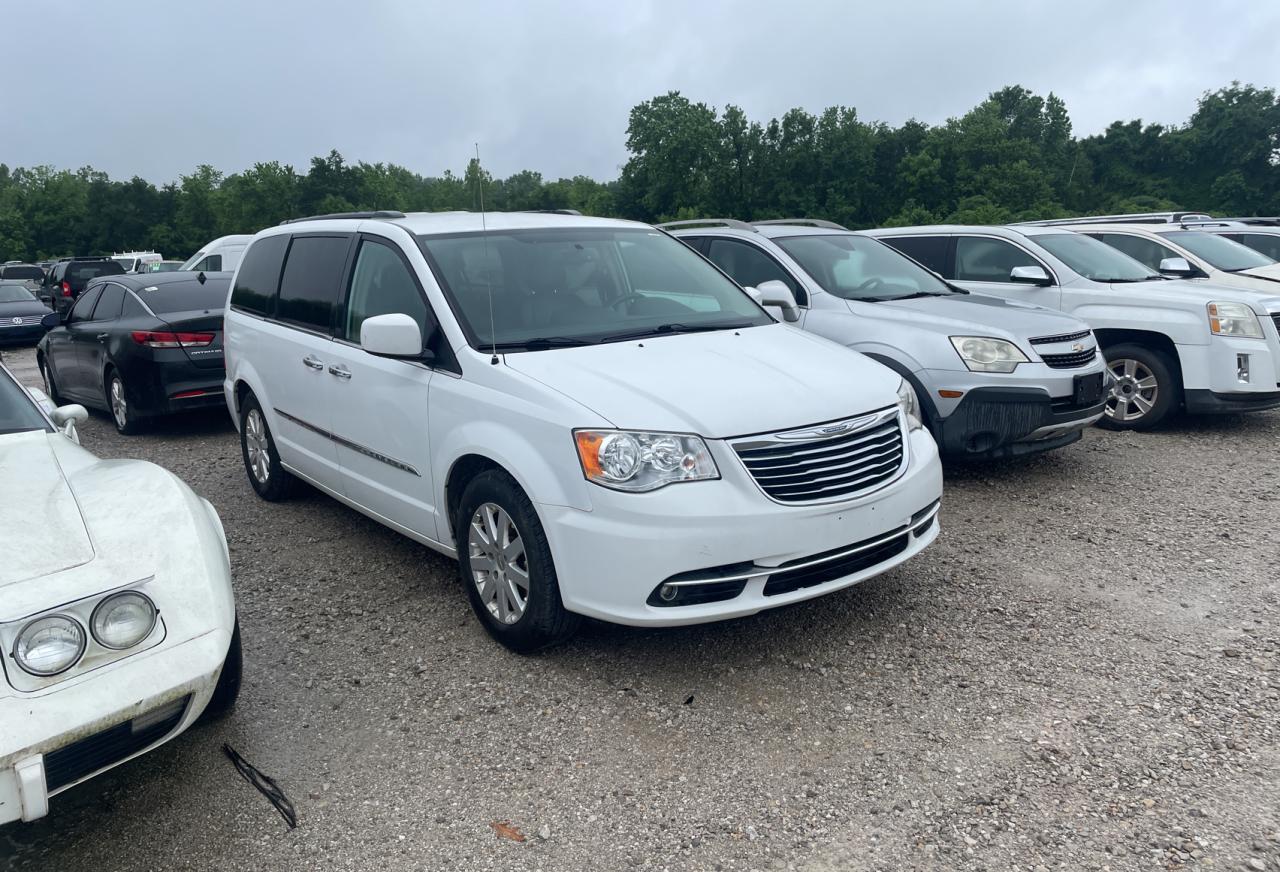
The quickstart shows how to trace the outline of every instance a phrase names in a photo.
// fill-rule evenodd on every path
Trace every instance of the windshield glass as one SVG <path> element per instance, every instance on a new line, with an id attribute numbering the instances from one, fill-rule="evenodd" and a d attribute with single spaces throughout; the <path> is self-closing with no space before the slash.
<path id="1" fill-rule="evenodd" d="M 1173 231 L 1161 235 L 1207 261 L 1214 267 L 1221 270 L 1231 272 L 1271 265 L 1276 261 L 1256 251 L 1222 236 L 1198 231 Z"/>
<path id="2" fill-rule="evenodd" d="M 944 295 L 952 293 L 947 285 L 935 275 L 883 243 L 868 237 L 847 234 L 835 235 L 807 235 L 774 239 L 825 291 L 848 300 L 883 301 L 925 295 Z"/>
<path id="3" fill-rule="evenodd" d="M 204 250 L 199 251 L 186 261 L 181 264 L 178 270 L 185 271 L 190 270 L 198 262 L 205 257 L 206 253 Z"/>
<path id="4" fill-rule="evenodd" d="M 1138 261 L 1116 249 L 1088 236 L 1070 232 L 1039 234 L 1028 237 L 1081 276 L 1098 282 L 1135 282 L 1161 278 L 1159 274 Z"/>
<path id="5" fill-rule="evenodd" d="M 36 298 L 27 288 L 22 285 L 14 284 L 0 284 L 0 303 L 34 302 Z"/>
<path id="6" fill-rule="evenodd" d="M 737 286 L 683 244 L 658 231 L 636 228 L 560 228 L 418 236 L 420 245 L 430 261 L 472 346 L 483 349 L 496 343 L 500 350 L 526 350 L 690 331 L 726 329 L 771 324 L 774 320 Z"/>
<path id="7" fill-rule="evenodd" d="M 28 395 L 9 377 L 8 373 L 0 369 L 0 436 L 24 431 L 49 429 L 48 425 Z"/>

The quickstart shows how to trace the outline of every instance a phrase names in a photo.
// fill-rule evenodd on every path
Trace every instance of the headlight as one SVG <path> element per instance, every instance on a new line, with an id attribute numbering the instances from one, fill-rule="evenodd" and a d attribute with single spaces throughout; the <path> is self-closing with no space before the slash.
<path id="1" fill-rule="evenodd" d="M 106 598 L 94 610 L 91 622 L 91 630 L 94 638 L 105 647 L 117 650 L 128 648 L 138 644 L 150 634 L 155 625 L 156 611 L 150 599 L 143 594 L 132 591 L 125 591 Z"/>
<path id="2" fill-rule="evenodd" d="M 911 384 L 904 379 L 901 382 L 897 392 L 899 407 L 902 411 L 907 421 L 909 430 L 923 429 L 923 419 L 918 398 Z"/>
<path id="3" fill-rule="evenodd" d="M 719 478 L 718 470 L 703 440 L 695 435 L 608 430 L 579 430 L 574 433 L 578 454 L 586 479 L 606 487 L 631 492 L 650 491 L 672 483 Z"/>
<path id="4" fill-rule="evenodd" d="M 84 630 L 74 619 L 61 615 L 53 615 L 34 620 L 20 631 L 15 643 L 14 657 L 20 667 L 30 674 L 43 677 L 56 675 L 68 669 L 78 661 L 85 647 L 86 641 Z"/>
<path id="5" fill-rule="evenodd" d="M 1207 305 L 1208 315 L 1211 332 L 1217 335 L 1253 338 L 1263 338 L 1262 330 L 1256 314 L 1247 305 L 1229 302 L 1212 302 Z"/>
<path id="6" fill-rule="evenodd" d="M 1014 372 L 1018 363 L 1030 361 L 1017 346 L 1005 340 L 985 337 L 953 336 L 949 340 L 970 371 L 1006 373 Z"/>

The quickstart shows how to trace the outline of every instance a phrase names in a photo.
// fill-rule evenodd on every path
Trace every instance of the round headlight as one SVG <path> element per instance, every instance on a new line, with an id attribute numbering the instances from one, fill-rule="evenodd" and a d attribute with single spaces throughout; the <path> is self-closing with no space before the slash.
<path id="1" fill-rule="evenodd" d="M 33 620 L 19 634 L 15 644 L 14 657 L 20 667 L 30 674 L 44 677 L 58 674 L 68 669 L 78 661 L 85 648 L 86 641 L 84 629 L 74 619 L 61 615 L 53 615 Z"/>
<path id="2" fill-rule="evenodd" d="M 598 455 L 601 468 L 608 479 L 615 481 L 627 481 L 636 475 L 640 467 L 641 456 L 639 444 L 631 435 L 624 433 L 615 433 L 604 438 L 600 445 Z"/>
<path id="3" fill-rule="evenodd" d="M 94 638 L 105 647 L 118 650 L 136 645 L 150 634 L 155 624 L 156 610 L 150 599 L 141 593 L 130 591 L 125 591 L 106 598 L 95 609 L 92 618 L 91 627 Z"/>

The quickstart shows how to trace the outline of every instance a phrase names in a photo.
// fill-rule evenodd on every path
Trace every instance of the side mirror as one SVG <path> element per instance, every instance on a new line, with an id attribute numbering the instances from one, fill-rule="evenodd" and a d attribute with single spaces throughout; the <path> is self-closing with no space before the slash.
<path id="1" fill-rule="evenodd" d="M 1010 273 L 1010 281 L 1015 283 L 1028 284 L 1039 286 L 1048 286 L 1052 284 L 1052 279 L 1045 269 L 1037 264 L 1029 266 L 1018 266 L 1013 268 Z"/>
<path id="2" fill-rule="evenodd" d="M 777 307 L 781 309 L 784 322 L 795 322 L 799 320 L 799 310 L 794 297 L 789 287 L 783 282 L 779 280 L 768 280 L 753 288 L 746 289 L 760 305 L 766 307 Z"/>
<path id="3" fill-rule="evenodd" d="M 369 317 L 362 322 L 360 333 L 360 344 L 365 351 L 376 356 L 427 361 L 431 360 L 434 355 L 424 348 L 421 326 L 409 315 L 398 313 Z"/>
<path id="4" fill-rule="evenodd" d="M 62 315 L 55 311 L 47 314 L 42 317 L 41 324 L 45 329 L 51 329 L 61 325 L 63 321 Z"/>
<path id="5" fill-rule="evenodd" d="M 1184 257 L 1168 257 L 1161 260 L 1159 264 L 1159 271 L 1161 274 L 1185 277 L 1194 275 L 1198 272 Z"/>
<path id="6" fill-rule="evenodd" d="M 72 404 L 58 407 L 50 414 L 50 418 L 63 434 L 77 444 L 81 443 L 75 425 L 84 423 L 88 418 L 88 413 L 84 406 L 77 404 Z"/>

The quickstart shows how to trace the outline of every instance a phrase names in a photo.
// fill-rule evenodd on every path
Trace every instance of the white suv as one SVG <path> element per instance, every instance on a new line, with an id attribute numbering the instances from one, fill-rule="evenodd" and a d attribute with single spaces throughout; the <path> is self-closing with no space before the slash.
<path id="1" fill-rule="evenodd" d="M 1091 324 L 1115 378 L 1102 423 L 1114 428 L 1147 430 L 1181 407 L 1192 413 L 1255 411 L 1280 407 L 1280 298 L 1205 282 L 1169 279 L 1119 251 L 1085 235 L 1057 227 L 1019 225 L 1015 227 L 981 226 L 902 227 L 868 231 L 956 284 L 976 292 L 1003 296 L 1060 309 Z"/>
<path id="2" fill-rule="evenodd" d="M 254 490 L 266 500 L 282 499 L 298 478 L 396 530 L 459 560 L 461 578 L 478 617 L 493 636 L 516 651 L 530 651 L 570 635 L 583 615 L 634 625 L 679 625 L 734 617 L 820 595 L 871 577 L 914 556 L 936 538 L 942 483 L 936 443 L 922 425 L 914 394 L 898 375 L 861 355 L 774 321 L 749 295 L 678 241 L 646 225 L 568 215 L 381 212 L 305 219 L 263 231 L 253 239 L 234 278 L 225 324 L 227 400 L 240 429 L 245 467 Z"/>

